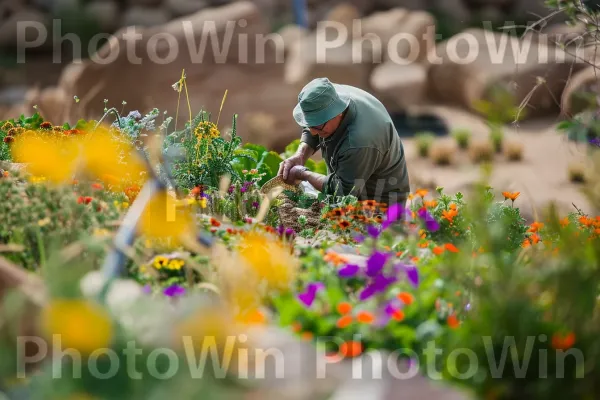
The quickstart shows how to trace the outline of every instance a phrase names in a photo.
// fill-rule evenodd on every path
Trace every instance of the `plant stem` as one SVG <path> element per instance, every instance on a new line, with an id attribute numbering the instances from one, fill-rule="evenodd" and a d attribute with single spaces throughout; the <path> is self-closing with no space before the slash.
<path id="1" fill-rule="evenodd" d="M 109 109 L 101 118 L 94 129 L 95 130 L 98 128 L 103 121 L 108 115 L 110 112 L 114 113 L 117 119 L 118 125 L 120 130 L 122 127 L 120 117 L 120 116 L 117 110 L 113 107 L 114 108 Z"/>

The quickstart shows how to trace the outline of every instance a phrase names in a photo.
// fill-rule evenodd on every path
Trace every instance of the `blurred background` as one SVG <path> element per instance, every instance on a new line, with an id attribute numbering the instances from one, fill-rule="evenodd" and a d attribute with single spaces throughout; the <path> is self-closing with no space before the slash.
<path id="1" fill-rule="evenodd" d="M 565 116 L 580 111 L 571 94 L 595 81 L 588 68 L 596 63 L 595 43 L 573 56 L 584 27 L 566 25 L 567 17 L 547 7 L 542 0 L 266 0 L 237 1 L 217 0 L 3 0 L 0 4 L 0 120 L 38 112 L 53 124 L 74 123 L 81 118 L 100 119 L 106 107 L 115 107 L 125 115 L 135 110 L 143 114 L 155 108 L 172 116 L 181 124 L 204 108 L 216 115 L 227 90 L 220 125 L 231 123 L 233 114 L 239 114 L 239 132 L 245 142 L 253 142 L 280 151 L 301 133 L 291 114 L 301 88 L 313 78 L 324 76 L 335 82 L 358 86 L 376 95 L 392 114 L 405 143 L 412 186 L 434 189 L 442 185 L 448 192 L 467 191 L 480 175 L 479 164 L 490 160 L 494 166 L 491 183 L 500 190 L 522 191 L 524 214 L 533 220 L 538 206 L 554 200 L 571 212 L 573 202 L 585 210 L 587 204 L 578 187 L 586 168 L 581 158 L 585 151 L 564 141 L 555 126 Z M 335 40 L 335 30 L 321 36 L 316 28 L 325 20 L 348 28 L 348 37 L 327 52 L 325 61 L 318 61 L 317 50 L 324 40 Z M 454 43 L 457 54 L 464 58 L 469 51 L 468 41 L 451 41 L 467 35 L 479 44 L 473 62 L 460 64 L 449 55 L 448 43 Z M 220 59 L 209 41 L 203 53 L 197 48 L 212 25 L 218 44 L 230 43 Z M 184 70 L 190 99 L 189 107 L 173 88 Z M 406 42 L 390 40 L 397 34 L 415 35 L 419 44 L 414 51 Z M 367 41 L 356 42 L 369 32 L 382 40 L 381 52 Z M 274 33 L 277 39 L 255 45 L 258 39 Z M 526 40 L 530 45 L 519 62 L 516 57 Z M 128 41 L 122 34 L 133 28 L 137 39 Z M 508 47 L 495 58 L 490 55 L 504 44 Z M 89 60 L 95 54 L 108 63 Z M 438 56 L 439 63 L 431 63 L 430 54 Z M 31 26 L 26 30 L 17 28 L 26 22 Z M 544 61 L 542 53 L 551 55 Z"/>

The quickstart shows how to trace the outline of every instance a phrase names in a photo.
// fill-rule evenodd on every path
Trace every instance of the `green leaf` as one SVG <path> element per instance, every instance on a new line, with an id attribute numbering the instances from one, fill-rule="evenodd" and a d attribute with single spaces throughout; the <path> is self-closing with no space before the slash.
<path id="1" fill-rule="evenodd" d="M 314 172 L 324 175 L 328 174 L 327 173 L 327 166 L 324 160 L 319 161 L 321 162 L 316 163 L 315 170 Z"/>
<path id="2" fill-rule="evenodd" d="M 305 164 L 305 165 L 310 171 L 315 172 L 316 172 L 317 165 L 315 161 L 309 158 Z"/>
<path id="3" fill-rule="evenodd" d="M 275 177 L 279 169 L 280 164 L 283 160 L 275 151 L 264 152 L 257 166 L 260 171 L 261 166 L 266 166 L 270 169 L 271 173 L 271 177 Z"/>
<path id="4" fill-rule="evenodd" d="M 268 150 L 263 146 L 250 143 L 247 143 L 242 146 L 245 149 L 252 150 L 256 152 L 258 158 L 262 157 L 263 153 L 267 152 Z"/>
<path id="5" fill-rule="evenodd" d="M 296 153 L 301 142 L 300 139 L 296 139 L 286 146 L 284 153 L 284 158 L 288 158 Z"/>

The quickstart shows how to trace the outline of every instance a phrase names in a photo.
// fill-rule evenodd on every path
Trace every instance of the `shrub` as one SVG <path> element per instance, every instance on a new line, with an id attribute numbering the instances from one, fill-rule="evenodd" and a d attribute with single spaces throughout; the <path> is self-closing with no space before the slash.
<path id="1" fill-rule="evenodd" d="M 437 142 L 433 144 L 429 152 L 430 159 L 437 165 L 443 166 L 452 164 L 455 150 L 455 147 L 448 143 Z"/>
<path id="2" fill-rule="evenodd" d="M 485 140 L 474 141 L 471 145 L 470 150 L 470 155 L 472 162 L 476 163 L 485 162 L 491 162 L 493 159 L 494 149 L 492 145 L 489 141 Z"/>
<path id="3" fill-rule="evenodd" d="M 469 147 L 469 145 L 471 138 L 472 134 L 471 133 L 468 129 L 457 129 L 452 132 L 452 135 L 456 141 L 457 144 L 460 149 L 465 150 Z"/>
<path id="4" fill-rule="evenodd" d="M 432 145 L 435 139 L 435 135 L 430 132 L 420 132 L 415 135 L 416 145 L 418 150 L 419 156 L 423 158 L 428 157 L 431 145 Z"/>
<path id="5" fill-rule="evenodd" d="M 501 128 L 499 127 L 494 127 L 490 132 L 490 140 L 493 146 L 494 151 L 497 153 L 501 153 L 503 148 L 504 134 Z"/>
<path id="6" fill-rule="evenodd" d="M 504 147 L 504 153 L 506 157 L 509 161 L 521 161 L 523 157 L 523 144 L 519 142 L 513 141 L 507 141 Z"/>
<path id="7" fill-rule="evenodd" d="M 573 162 L 569 164 L 568 169 L 569 181 L 576 183 L 582 183 L 586 182 L 586 168 L 584 164 L 580 162 Z"/>

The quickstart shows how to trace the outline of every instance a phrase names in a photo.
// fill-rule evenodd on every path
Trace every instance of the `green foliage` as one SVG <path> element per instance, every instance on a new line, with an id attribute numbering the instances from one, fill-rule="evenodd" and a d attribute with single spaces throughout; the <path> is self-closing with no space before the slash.
<path id="1" fill-rule="evenodd" d="M 454 139 L 455 139 L 457 144 L 460 149 L 464 150 L 468 148 L 472 136 L 471 132 L 467 129 L 455 129 L 451 134 Z"/>
<path id="2" fill-rule="evenodd" d="M 494 149 L 495 153 L 501 153 L 503 149 L 504 135 L 503 130 L 499 127 L 494 126 L 490 131 L 490 140 Z"/>
<path id="3" fill-rule="evenodd" d="M 236 157 L 235 151 L 241 145 L 241 139 L 236 132 L 237 115 L 234 114 L 230 141 L 222 137 L 215 124 L 210 121 L 210 115 L 202 110 L 193 120 L 191 124 L 187 123 L 183 130 L 174 132 L 167 136 L 164 145 L 164 151 L 173 150 L 182 150 L 185 155 L 183 161 L 176 162 L 174 166 L 174 176 L 177 183 L 180 187 L 190 189 L 196 186 L 203 185 L 213 187 L 219 187 L 220 180 L 225 175 L 230 175 L 233 181 L 240 181 L 240 174 L 231 163 Z"/>
<path id="4" fill-rule="evenodd" d="M 103 191 L 97 191 L 87 187 L 61 187 L 55 188 L 42 184 L 33 184 L 14 176 L 0 178 L 0 196 L 3 200 L 0 206 L 0 243 L 22 246 L 22 249 L 8 255 L 9 259 L 29 269 L 36 269 L 44 262 L 47 250 L 51 245 L 63 246 L 91 235 L 97 230 L 108 229 L 111 223 L 118 219 L 119 213 L 113 202 L 118 198 Z"/>
<path id="5" fill-rule="evenodd" d="M 430 148 L 433 143 L 435 139 L 435 135 L 430 132 L 420 132 L 415 135 L 416 144 L 418 151 L 420 157 L 427 157 L 429 154 Z"/>

